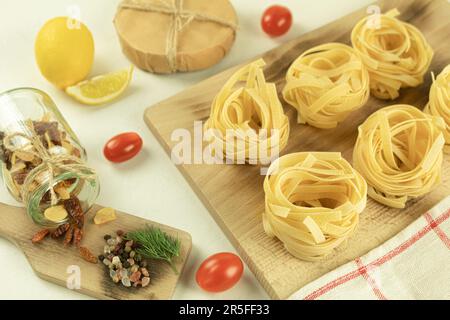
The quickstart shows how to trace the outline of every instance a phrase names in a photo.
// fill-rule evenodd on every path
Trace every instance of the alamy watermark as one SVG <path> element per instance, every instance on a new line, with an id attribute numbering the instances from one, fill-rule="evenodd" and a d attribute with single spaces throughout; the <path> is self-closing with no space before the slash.
<path id="1" fill-rule="evenodd" d="M 279 157 L 280 147 L 280 133 L 278 129 L 267 130 L 265 129 L 257 130 L 227 129 L 224 135 L 220 130 L 213 128 L 205 128 L 202 121 L 195 121 L 192 132 L 183 128 L 175 129 L 171 135 L 171 140 L 176 144 L 172 147 L 171 154 L 172 162 L 177 165 L 186 164 L 244 164 L 259 165 L 261 174 L 265 175 L 268 167 L 273 161 Z"/>
<path id="2" fill-rule="evenodd" d="M 73 4 L 66 7 L 68 20 L 67 18 L 67 28 L 71 30 L 76 29 L 80 29 L 81 27 L 81 9 L 79 5 Z"/>
<path id="3" fill-rule="evenodd" d="M 68 275 L 66 282 L 66 287 L 71 290 L 77 290 L 81 289 L 81 270 L 79 266 L 77 265 L 70 265 L 69 267 L 68 265 L 66 272 Z"/>
<path id="4" fill-rule="evenodd" d="M 366 21 L 366 27 L 370 29 L 375 29 L 377 30 L 381 28 L 381 9 L 379 6 L 375 5 L 371 5 L 367 7 L 366 12 L 369 16 Z"/>

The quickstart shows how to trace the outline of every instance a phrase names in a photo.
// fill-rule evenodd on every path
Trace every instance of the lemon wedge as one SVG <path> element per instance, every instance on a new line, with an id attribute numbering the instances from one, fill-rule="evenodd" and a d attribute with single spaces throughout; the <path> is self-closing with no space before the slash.
<path id="1" fill-rule="evenodd" d="M 113 221 L 116 219 L 116 211 L 112 208 L 106 207 L 104 208 L 103 208 L 98 211 L 97 212 L 94 218 L 94 223 L 97 225 L 103 224 L 108 222 Z"/>
<path id="2" fill-rule="evenodd" d="M 73 86 L 66 87 L 66 93 L 81 103 L 89 105 L 100 105 L 112 101 L 122 94 L 128 86 L 131 80 L 134 69 L 132 65 L 129 69 L 127 69 L 98 76 L 88 80 L 83 81 Z"/>

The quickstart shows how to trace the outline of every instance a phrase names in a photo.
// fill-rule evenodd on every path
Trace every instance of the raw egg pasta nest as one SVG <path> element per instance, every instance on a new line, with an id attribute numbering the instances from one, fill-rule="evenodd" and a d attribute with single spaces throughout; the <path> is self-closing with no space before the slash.
<path id="1" fill-rule="evenodd" d="M 265 231 L 269 236 L 274 236 L 284 243 L 285 248 L 294 256 L 300 259 L 311 261 L 320 260 L 330 253 L 347 239 L 354 232 L 359 220 L 359 215 L 365 207 L 367 196 L 367 184 L 363 178 L 339 153 L 329 152 L 299 152 L 285 155 L 273 162 L 264 181 L 265 201 L 265 211 L 263 215 L 263 223 Z"/>
<path id="2" fill-rule="evenodd" d="M 258 164 L 262 158 L 270 158 L 274 150 L 276 156 L 287 144 L 289 133 L 289 118 L 284 114 L 282 106 L 278 98 L 276 87 L 273 83 L 266 83 L 262 68 L 266 64 L 260 59 L 245 66 L 232 75 L 222 88 L 213 101 L 209 118 L 205 124 L 204 130 L 210 132 L 211 136 L 209 140 L 221 144 L 224 155 L 235 162 L 244 159 L 247 163 Z M 233 134 L 233 140 L 226 138 L 229 133 Z M 232 149 L 226 144 L 232 142 Z"/>
<path id="3" fill-rule="evenodd" d="M 441 182 L 441 171 L 443 159 L 443 147 L 445 142 L 442 131 L 444 127 L 443 118 L 431 116 L 410 105 L 394 105 L 379 110 L 371 115 L 359 128 L 359 132 L 353 155 L 353 162 L 355 169 L 361 173 L 369 185 L 368 194 L 375 200 L 390 207 L 403 208 L 408 199 L 419 197 L 429 192 Z"/>
<path id="4" fill-rule="evenodd" d="M 448 65 L 435 80 L 431 86 L 430 91 L 429 97 L 429 101 L 427 105 L 424 110 L 425 112 L 434 116 L 439 116 L 443 118 L 446 124 L 446 130 L 444 131 L 444 135 L 446 143 L 444 150 L 446 153 L 450 153 L 450 65 Z"/>
<path id="5" fill-rule="evenodd" d="M 286 77 L 286 85 L 283 91 L 283 97 L 288 103 L 296 108 L 299 123 L 306 123 L 319 128 L 334 128 L 352 112 L 365 104 L 369 97 L 369 75 L 362 62 L 351 47 L 338 43 L 328 43 L 307 50 L 295 60 L 288 70 Z"/>
<path id="6" fill-rule="evenodd" d="M 358 22 L 352 31 L 351 36 L 352 45 L 369 71 L 371 94 L 376 97 L 383 99 L 394 99 L 398 97 L 400 88 L 409 87 L 415 87 L 419 85 L 423 82 L 423 77 L 430 65 L 433 55 L 433 51 L 421 32 L 411 24 L 403 22 L 395 18 L 399 13 L 397 9 L 393 9 L 378 17 L 369 16 L 364 18 Z M 372 24 L 369 19 L 375 19 Z"/>

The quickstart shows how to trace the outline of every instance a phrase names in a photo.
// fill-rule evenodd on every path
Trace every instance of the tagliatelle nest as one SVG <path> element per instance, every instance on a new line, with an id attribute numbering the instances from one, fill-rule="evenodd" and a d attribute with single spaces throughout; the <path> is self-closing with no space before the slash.
<path id="1" fill-rule="evenodd" d="M 359 132 L 353 155 L 353 162 L 355 169 L 361 173 L 369 185 L 368 193 L 374 200 L 391 207 L 404 208 L 408 199 L 422 196 L 433 190 L 441 181 L 444 139 L 442 131 L 444 127 L 443 118 L 431 116 L 410 105 L 395 105 L 383 108 L 371 115 L 359 128 Z"/>
<path id="2" fill-rule="evenodd" d="M 393 9 L 378 17 L 366 17 L 359 21 L 352 31 L 351 36 L 352 45 L 369 71 L 371 94 L 376 97 L 383 99 L 394 99 L 398 97 L 400 88 L 411 87 L 415 87 L 423 83 L 423 77 L 430 65 L 433 55 L 433 51 L 421 32 L 414 26 L 396 19 L 399 14 L 398 9 Z M 370 19 L 376 19 L 370 23 Z"/>
<path id="3" fill-rule="evenodd" d="M 443 118 L 446 124 L 446 130 L 444 131 L 444 135 L 446 143 L 444 150 L 446 153 L 450 153 L 450 65 L 448 65 L 438 76 L 435 80 L 431 86 L 429 96 L 429 101 L 427 105 L 423 111 L 434 116 L 439 116 Z"/>
<path id="4" fill-rule="evenodd" d="M 329 152 L 299 152 L 282 156 L 271 164 L 264 182 L 265 200 L 265 211 L 263 215 L 263 223 L 265 231 L 269 236 L 274 236 L 283 242 L 287 251 L 297 258 L 310 261 L 320 260 L 329 254 L 352 235 L 359 221 L 359 214 L 365 209 L 367 196 L 367 184 L 363 178 L 339 153 Z"/>
<path id="5" fill-rule="evenodd" d="M 353 111 L 358 109 L 366 103 L 369 97 L 369 75 L 362 62 L 351 47 L 338 43 L 328 43 L 307 50 L 295 60 L 288 70 L 286 77 L 286 85 L 283 91 L 283 97 L 288 103 L 298 110 L 298 123 L 306 123 L 319 128 L 334 128 Z"/>
<path id="6" fill-rule="evenodd" d="M 277 155 L 286 146 L 289 134 L 289 121 L 278 98 L 276 88 L 273 83 L 266 83 L 262 68 L 266 64 L 260 59 L 245 66 L 232 75 L 222 88 L 213 101 L 209 118 L 204 127 L 206 139 L 213 142 L 214 153 L 222 153 L 227 158 L 236 163 L 243 163 L 258 164 L 264 159 L 268 159 Z"/>

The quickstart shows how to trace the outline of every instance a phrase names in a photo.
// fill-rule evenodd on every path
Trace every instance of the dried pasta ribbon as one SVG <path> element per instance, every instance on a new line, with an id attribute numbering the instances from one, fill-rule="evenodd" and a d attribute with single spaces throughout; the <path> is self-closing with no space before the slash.
<path id="1" fill-rule="evenodd" d="M 328 43 L 311 48 L 306 51 L 295 60 L 288 70 L 286 77 L 286 85 L 283 91 L 283 97 L 288 103 L 297 109 L 298 123 L 307 123 L 315 127 L 328 129 L 336 127 L 338 123 L 343 121 L 351 112 L 358 109 L 366 103 L 369 97 L 369 75 L 362 62 L 351 47 L 338 43 Z"/>
<path id="2" fill-rule="evenodd" d="M 205 124 L 204 129 L 215 145 L 220 147 L 224 156 L 234 162 L 242 160 L 251 164 L 260 163 L 263 158 L 271 158 L 271 155 L 277 155 L 286 146 L 289 134 L 289 121 L 278 98 L 275 84 L 266 82 L 263 72 L 264 61 L 260 59 L 245 66 L 232 75 L 219 92 L 213 101 L 209 118 Z"/>
<path id="3" fill-rule="evenodd" d="M 394 99 L 398 97 L 400 88 L 411 87 L 415 87 L 423 83 L 423 77 L 430 65 L 433 55 L 433 51 L 421 32 L 411 24 L 400 21 L 395 17 L 399 15 L 398 9 L 393 9 L 380 16 L 377 25 L 367 22 L 372 17 L 366 17 L 359 21 L 352 31 L 351 36 L 352 44 L 357 54 L 359 55 L 369 71 L 371 94 L 376 97 L 382 99 Z"/>
<path id="4" fill-rule="evenodd" d="M 265 201 L 265 211 L 263 215 L 263 223 L 265 231 L 268 235 L 276 237 L 283 242 L 288 252 L 299 259 L 313 261 L 322 259 L 347 240 L 354 232 L 359 220 L 359 214 L 365 209 L 367 196 L 367 184 L 363 178 L 339 153 L 331 152 L 300 152 L 285 155 L 273 162 L 264 181 Z"/>
<path id="5" fill-rule="evenodd" d="M 429 97 L 429 101 L 427 105 L 423 111 L 434 116 L 439 116 L 443 118 L 445 122 L 446 128 L 443 133 L 446 143 L 443 150 L 447 153 L 450 153 L 450 65 L 448 65 L 438 76 L 433 82 L 430 89 Z"/>
<path id="6" fill-rule="evenodd" d="M 441 182 L 441 176 L 443 157 L 443 147 L 445 143 L 443 135 L 444 123 L 442 118 L 431 116 L 410 105 L 395 105 L 383 108 L 372 114 L 359 128 L 358 136 L 353 154 L 353 162 L 355 169 L 361 173 L 369 185 L 368 192 L 369 196 L 381 203 L 394 208 L 404 208 L 408 199 L 422 196 L 433 190 Z"/>

